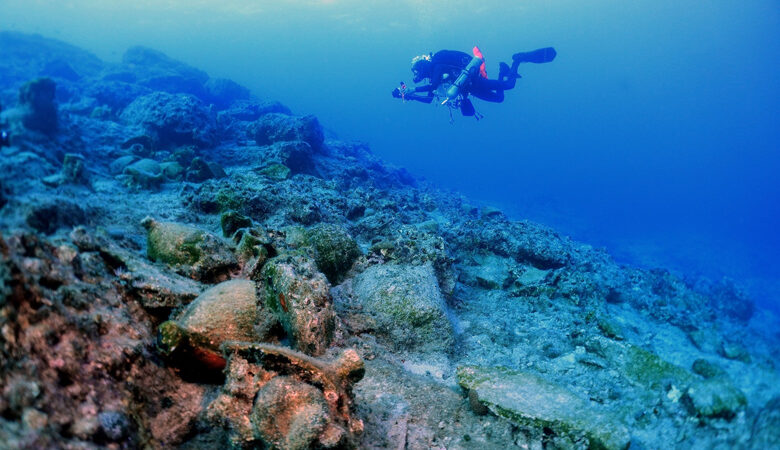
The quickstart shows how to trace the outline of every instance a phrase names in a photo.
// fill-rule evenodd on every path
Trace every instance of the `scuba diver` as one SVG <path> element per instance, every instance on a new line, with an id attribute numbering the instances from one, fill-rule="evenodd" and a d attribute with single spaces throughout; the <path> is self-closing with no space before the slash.
<path id="1" fill-rule="evenodd" d="M 410 88 L 402 81 L 399 88 L 392 90 L 392 97 L 430 103 L 436 98 L 449 107 L 452 121 L 452 109 L 459 108 L 463 116 L 474 116 L 478 119 L 482 117 L 475 110 L 469 98 L 469 94 L 486 101 L 499 103 L 504 100 L 504 91 L 514 88 L 517 79 L 521 77 L 517 72 L 520 63 L 526 62 L 537 63 L 545 63 L 553 61 L 558 53 L 551 47 L 513 54 L 511 67 L 502 61 L 499 65 L 499 75 L 497 79 L 488 79 L 483 54 L 475 45 L 472 56 L 464 52 L 449 50 L 442 50 L 437 53 L 417 56 L 412 61 L 413 82 L 418 83 L 427 79 L 429 84 Z"/>

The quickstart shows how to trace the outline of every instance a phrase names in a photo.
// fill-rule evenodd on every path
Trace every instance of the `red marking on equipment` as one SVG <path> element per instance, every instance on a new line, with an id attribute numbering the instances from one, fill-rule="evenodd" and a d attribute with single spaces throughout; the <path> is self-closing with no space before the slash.
<path id="1" fill-rule="evenodd" d="M 482 64 L 480 66 L 479 72 L 482 77 L 487 79 L 488 77 L 486 70 L 485 59 L 480 49 L 476 46 L 472 49 L 474 56 L 475 56 L 483 60 Z"/>

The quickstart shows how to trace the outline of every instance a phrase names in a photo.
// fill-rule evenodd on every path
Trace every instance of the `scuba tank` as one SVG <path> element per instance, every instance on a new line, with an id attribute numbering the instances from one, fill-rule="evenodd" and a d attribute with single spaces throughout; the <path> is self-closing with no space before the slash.
<path id="1" fill-rule="evenodd" d="M 444 104 L 458 97 L 458 96 L 467 83 L 469 79 L 479 68 L 483 62 L 482 58 L 474 56 L 464 69 L 463 69 L 458 77 L 449 87 L 446 92 L 446 99 L 441 103 Z"/>

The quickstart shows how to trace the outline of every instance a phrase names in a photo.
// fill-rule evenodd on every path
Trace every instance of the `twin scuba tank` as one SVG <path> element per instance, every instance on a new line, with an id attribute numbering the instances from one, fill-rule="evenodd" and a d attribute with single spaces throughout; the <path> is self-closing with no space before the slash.
<path id="1" fill-rule="evenodd" d="M 482 57 L 474 56 L 464 69 L 462 69 L 455 81 L 448 85 L 443 83 L 442 87 L 446 89 L 443 96 L 446 97 L 442 104 L 446 104 L 447 102 L 455 100 L 461 93 L 468 83 L 470 78 L 475 75 L 484 61 Z"/>

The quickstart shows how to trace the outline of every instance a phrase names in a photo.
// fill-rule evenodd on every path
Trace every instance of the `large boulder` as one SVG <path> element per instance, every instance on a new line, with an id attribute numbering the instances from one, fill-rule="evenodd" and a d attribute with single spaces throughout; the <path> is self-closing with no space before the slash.
<path id="1" fill-rule="evenodd" d="M 172 93 L 184 93 L 193 95 L 205 101 L 209 98 L 204 85 L 208 79 L 208 75 L 203 71 L 171 58 L 159 51 L 140 46 L 136 46 L 128 49 L 123 56 L 122 62 L 136 77 L 136 83 L 156 91 L 162 91 Z"/>
<path id="2" fill-rule="evenodd" d="M 54 134 L 57 130 L 58 125 L 57 110 L 57 105 L 55 100 L 56 90 L 56 83 L 50 78 L 39 78 L 26 83 L 19 89 L 19 106 L 22 123 L 26 129 L 38 131 L 48 135 Z"/>
<path id="3" fill-rule="evenodd" d="M 6 31 L 0 31 L 0 49 L 2 49 L 2 58 L 0 58 L 0 86 L 7 87 L 14 87 L 30 79 L 41 76 L 53 76 L 65 80 L 72 78 L 74 73 L 79 77 L 94 76 L 103 69 L 104 63 L 91 53 L 58 40 L 46 38 L 40 35 Z M 70 70 L 62 68 L 62 63 L 66 63 Z"/>
<path id="4" fill-rule="evenodd" d="M 113 80 L 107 81 L 104 80 L 91 83 L 85 88 L 84 95 L 95 99 L 99 105 L 106 105 L 114 111 L 121 111 L 138 97 L 152 93 L 151 89 L 136 84 Z"/>
<path id="5" fill-rule="evenodd" d="M 250 96 L 250 91 L 245 87 L 240 85 L 232 80 L 220 78 L 211 78 L 206 82 L 205 86 L 210 102 L 214 104 L 218 109 L 223 110 L 229 107 L 238 100 L 249 100 Z"/>
<path id="6" fill-rule="evenodd" d="M 284 141 L 301 141 L 305 142 L 311 146 L 313 150 L 317 151 L 321 149 L 324 141 L 324 136 L 322 128 L 319 122 L 315 116 L 311 115 L 300 117 L 296 117 L 278 113 L 271 113 L 263 116 L 254 123 L 253 135 L 258 145 L 269 145 L 275 142 Z"/>
<path id="7" fill-rule="evenodd" d="M 143 127 L 144 131 L 155 138 L 159 146 L 180 146 L 193 144 L 202 147 L 207 147 L 217 143 L 216 122 L 215 116 L 198 98 L 185 94 L 171 94 L 164 92 L 155 92 L 136 99 L 125 108 L 120 117 L 127 124 Z"/>
<path id="8" fill-rule="evenodd" d="M 706 294 L 710 297 L 710 305 L 718 312 L 732 319 L 743 322 L 747 322 L 753 315 L 755 308 L 753 301 L 750 299 L 746 291 L 737 286 L 735 282 L 728 278 L 724 278 L 719 281 L 711 284 L 706 290 Z"/>
<path id="9" fill-rule="evenodd" d="M 353 285 L 355 298 L 365 313 L 369 314 L 376 322 L 376 334 L 396 350 L 401 351 L 437 352 L 450 350 L 454 340 L 453 327 L 449 319 L 444 299 L 440 291 L 432 266 L 428 264 L 421 266 L 387 264 L 372 266 L 355 278 Z"/>
<path id="10" fill-rule="evenodd" d="M 33 202 L 29 205 L 25 215 L 25 220 L 27 225 L 40 232 L 47 234 L 51 234 L 62 228 L 69 228 L 88 223 L 90 216 L 88 210 L 81 205 L 66 198 L 56 197 L 47 197 L 42 200 Z"/>

